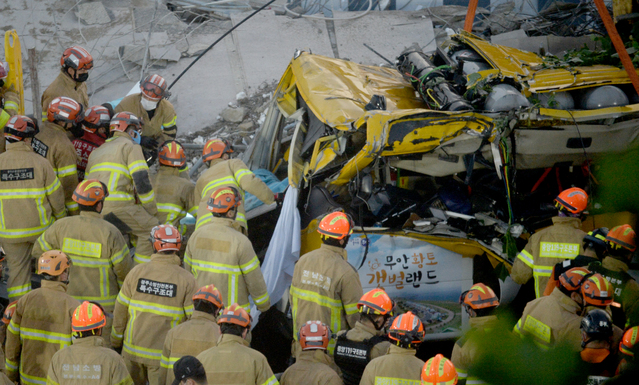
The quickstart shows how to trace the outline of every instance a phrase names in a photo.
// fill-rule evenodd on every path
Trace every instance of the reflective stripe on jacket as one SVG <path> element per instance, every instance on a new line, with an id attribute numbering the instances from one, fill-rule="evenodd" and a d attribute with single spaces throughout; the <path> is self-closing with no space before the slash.
<path id="1" fill-rule="evenodd" d="M 54 222 L 54 218 L 63 218 L 66 214 L 64 202 L 64 195 L 60 182 L 48 161 L 35 153 L 29 145 L 24 142 L 7 143 L 7 152 L 0 154 L 0 215 L 0 239 L 4 242 L 33 242 Z"/>
<path id="2" fill-rule="evenodd" d="M 231 159 L 227 160 L 219 159 L 215 159 L 210 162 L 209 169 L 205 170 L 200 176 L 196 184 L 196 198 L 199 199 L 198 217 L 197 218 L 196 229 L 211 220 L 210 213 L 207 208 L 207 203 L 210 196 L 214 191 L 221 187 L 231 186 L 238 189 L 242 197 L 242 202 L 238 208 L 236 220 L 245 228 L 247 228 L 247 223 L 245 215 L 244 200 L 245 191 L 252 194 L 265 204 L 270 204 L 274 202 L 274 195 L 270 188 L 252 172 L 251 172 L 243 161 L 239 159 Z"/>
<path id="3" fill-rule="evenodd" d="M 133 385 L 132 379 L 121 356 L 111 349 L 103 347 L 104 341 L 99 335 L 73 339 L 73 344 L 57 352 L 51 360 L 46 381 L 47 385 L 82 385 L 86 384 L 97 385 Z"/>
<path id="4" fill-rule="evenodd" d="M 125 278 L 132 266 L 132 261 L 128 247 L 123 236 L 115 226 L 101 218 L 100 214 L 94 212 L 84 211 L 78 216 L 70 217 L 57 221 L 39 237 L 32 251 L 33 257 L 39 257 L 43 252 L 51 250 L 60 250 L 66 253 L 71 259 L 74 267 L 70 270 L 70 282 L 66 293 L 81 301 L 94 301 L 99 303 L 109 312 L 113 311 L 117 295 Z"/>
<path id="5" fill-rule="evenodd" d="M 425 362 L 415 356 L 416 350 L 412 349 L 404 349 L 391 344 L 388 354 L 377 358 L 373 360 L 369 363 L 364 371 L 360 385 L 392 384 L 413 385 L 421 385 L 421 372 Z"/>
<path id="6" fill-rule="evenodd" d="M 47 113 L 49 104 L 57 97 L 65 96 L 74 100 L 83 106 L 85 111 L 89 106 L 89 99 L 87 91 L 87 86 L 85 82 L 77 82 L 70 77 L 62 68 L 61 71 L 56 78 L 43 93 L 41 98 L 42 112 L 42 121 L 47 121 Z"/>
<path id="7" fill-rule="evenodd" d="M 271 369 L 265 356 L 256 350 L 250 348 L 248 342 L 241 337 L 229 334 L 222 334 L 219 339 L 217 346 L 211 348 L 199 354 L 197 358 L 202 364 L 206 372 L 208 384 L 211 385 L 221 384 L 246 385 L 274 385 L 279 384 Z"/>
<path id="8" fill-rule="evenodd" d="M 549 279 L 555 264 L 567 259 L 572 259 L 583 252 L 582 241 L 585 234 L 581 229 L 581 222 L 578 218 L 562 217 L 552 217 L 553 225 L 547 228 L 543 229 L 532 235 L 524 249 L 518 254 L 511 271 L 511 277 L 517 284 L 524 284 L 534 277 L 536 299 L 541 297 Z"/>
<path id="9" fill-rule="evenodd" d="M 310 320 L 318 320 L 328 325 L 333 333 L 343 330 L 353 328 L 360 317 L 357 306 L 363 292 L 358 273 L 347 261 L 346 250 L 338 247 L 323 244 L 320 248 L 303 255 L 296 264 L 290 289 L 290 297 L 293 319 L 293 330 L 298 330 L 305 323 Z M 334 347 L 335 341 L 331 340 L 329 351 Z"/>
<path id="10" fill-rule="evenodd" d="M 122 355 L 131 361 L 153 366 L 160 366 L 160 362 L 164 340 L 169 330 L 187 319 L 193 312 L 192 297 L 197 290 L 196 282 L 192 275 L 180 267 L 180 257 L 173 255 L 152 254 L 150 262 L 138 265 L 132 269 L 125 279 L 124 283 L 116 301 L 111 339 L 113 347 L 123 346 Z"/>
<path id="11" fill-rule="evenodd" d="M 187 212 L 196 217 L 199 199 L 195 197 L 195 184 L 188 179 L 181 177 L 179 169 L 160 165 L 156 176 L 153 182 L 154 190 L 156 194 L 156 199 L 158 212 L 157 216 L 161 224 L 171 224 L 180 229 L 180 220 L 185 217 Z"/>
<path id="12" fill-rule="evenodd" d="M 8 327 L 6 346 L 6 373 L 13 382 L 19 379 L 22 384 L 45 384 L 51 358 L 58 351 L 70 345 L 72 340 L 71 319 L 74 311 L 80 304 L 77 300 L 66 294 L 66 284 L 59 282 L 42 280 L 41 287 L 26 294 L 18 300 L 15 312 Z"/>
<path id="13" fill-rule="evenodd" d="M 297 358 L 296 363 L 286 369 L 281 378 L 281 385 L 297 385 L 301 384 L 310 385 L 342 385 L 343 383 L 336 371 L 332 369 L 330 365 L 334 365 L 330 356 L 323 350 L 310 350 L 306 351 L 302 351 Z"/>
<path id="14" fill-rule="evenodd" d="M 259 310 L 263 312 L 270 308 L 270 300 L 257 256 L 249 239 L 244 235 L 232 227 L 234 220 L 223 218 L 212 218 L 212 221 L 196 230 L 189 240 L 185 253 L 184 264 L 186 269 L 192 272 L 196 279 L 199 287 L 213 283 L 221 293 L 225 304 L 237 303 L 248 311 L 250 307 L 248 295 L 250 295 Z"/>
<path id="15" fill-rule="evenodd" d="M 124 97 L 115 109 L 115 113 L 126 111 L 132 113 L 144 121 L 142 135 L 151 137 L 155 139 L 160 143 L 175 138 L 177 133 L 177 116 L 173 106 L 167 99 L 161 99 L 154 111 L 153 119 L 149 119 L 149 114 L 141 105 L 141 94 L 137 93 Z"/>
<path id="16" fill-rule="evenodd" d="M 19 113 L 19 109 L 20 99 L 18 94 L 14 90 L 13 86 L 9 89 L 4 87 L 0 88 L 0 95 L 4 100 L 4 104 L 3 108 L 7 113 L 8 115 L 13 116 Z"/>

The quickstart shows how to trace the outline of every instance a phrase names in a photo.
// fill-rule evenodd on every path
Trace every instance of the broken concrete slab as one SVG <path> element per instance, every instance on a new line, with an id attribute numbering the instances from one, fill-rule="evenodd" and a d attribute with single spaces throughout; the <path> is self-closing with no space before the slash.
<path id="1" fill-rule="evenodd" d="M 108 13 L 102 2 L 96 2 L 84 3 L 77 5 L 75 15 L 87 25 L 94 25 L 107 24 L 111 22 L 111 18 Z"/>
<path id="2" fill-rule="evenodd" d="M 536 36 L 528 37 L 522 29 L 491 36 L 491 43 L 502 45 L 527 51 L 539 53 L 542 48 L 546 53 L 550 53 L 557 56 L 563 56 L 566 52 L 570 50 L 583 48 L 585 45 L 593 50 L 597 48 L 597 44 L 590 36 L 570 37 L 563 37 L 551 35 L 545 36 Z"/>
<path id="3" fill-rule="evenodd" d="M 244 120 L 248 112 L 247 108 L 241 107 L 235 108 L 230 107 L 223 109 L 220 115 L 222 119 L 228 122 L 240 123 Z"/>

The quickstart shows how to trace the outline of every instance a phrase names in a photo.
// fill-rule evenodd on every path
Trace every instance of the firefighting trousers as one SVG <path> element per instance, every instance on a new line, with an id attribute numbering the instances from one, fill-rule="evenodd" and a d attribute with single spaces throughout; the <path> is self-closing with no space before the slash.
<path id="1" fill-rule="evenodd" d="M 135 246 L 134 263 L 139 264 L 148 262 L 153 251 L 152 245 L 150 241 L 150 233 L 153 227 L 159 225 L 159 221 L 156 217 L 152 216 L 140 205 L 130 205 L 132 206 L 113 207 L 107 211 L 106 207 L 102 214 L 104 216 L 108 214 L 113 214 L 130 229 L 129 234 Z"/>
<path id="2" fill-rule="evenodd" d="M 123 357 L 126 367 L 135 385 L 146 385 L 148 380 L 149 385 L 160 385 L 160 365 L 155 366 L 151 366 L 131 361 L 125 357 Z"/>
<path id="3" fill-rule="evenodd" d="M 16 301 L 31 290 L 31 253 L 34 243 L 30 242 L 16 243 L 12 243 L 2 242 L 2 246 L 6 254 L 6 259 L 9 270 L 9 276 L 7 280 L 7 290 L 10 301 Z"/>

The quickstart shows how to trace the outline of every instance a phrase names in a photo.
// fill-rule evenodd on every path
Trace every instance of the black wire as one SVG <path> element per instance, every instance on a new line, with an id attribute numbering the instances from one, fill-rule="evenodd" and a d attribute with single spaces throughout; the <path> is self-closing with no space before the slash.
<path id="1" fill-rule="evenodd" d="M 276 1 L 277 0 L 271 0 L 265 4 L 246 17 L 237 24 L 230 29 L 219 38 L 213 43 L 205 50 L 192 62 L 185 68 L 171 84 L 167 89 L 171 89 L 177 82 L 193 65 L 219 42 L 227 36 L 246 21 L 262 10 L 264 9 Z"/>

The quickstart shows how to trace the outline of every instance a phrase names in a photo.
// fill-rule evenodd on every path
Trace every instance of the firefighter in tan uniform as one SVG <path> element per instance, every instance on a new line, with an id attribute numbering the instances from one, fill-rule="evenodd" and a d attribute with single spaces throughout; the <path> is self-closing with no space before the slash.
<path id="1" fill-rule="evenodd" d="M 93 67 L 93 59 L 86 49 L 79 46 L 72 46 L 64 51 L 60 59 L 61 67 L 61 72 L 43 93 L 41 98 L 42 112 L 42 121 L 47 121 L 47 111 L 48 107 L 53 100 L 58 97 L 63 96 L 73 99 L 83 106 L 85 110 L 89 107 L 89 100 L 86 82 L 89 76 L 89 72 Z"/>
<path id="2" fill-rule="evenodd" d="M 2 219 L 0 223 L 0 243 L 4 249 L 9 270 L 7 288 L 10 301 L 16 300 L 31 289 L 31 252 L 34 242 L 55 220 L 65 216 L 64 194 L 60 183 L 48 161 L 32 151 L 31 142 L 37 131 L 37 127 L 31 119 L 24 116 L 16 115 L 10 119 L 4 129 L 4 137 L 7 141 L 7 152 L 0 154 L 0 212 Z"/>
<path id="3" fill-rule="evenodd" d="M 155 252 L 152 256 L 150 262 L 134 267 L 127 276 L 116 302 L 111 340 L 115 349 L 122 347 L 122 354 L 135 385 L 144 385 L 148 379 L 149 385 L 159 385 L 162 349 L 165 338 L 171 328 L 185 321 L 193 312 L 192 298 L 197 290 L 196 282 L 192 275 L 180 267 L 181 261 L 177 255 L 182 241 L 179 231 L 171 225 L 160 225 L 152 229 L 151 236 Z"/>
<path id="4" fill-rule="evenodd" d="M 121 356 L 111 349 L 104 347 L 104 341 L 101 337 L 106 324 L 106 318 L 102 310 L 98 305 L 85 301 L 75 309 L 72 320 L 73 344 L 59 351 L 52 357 L 47 376 L 47 385 L 83 385 L 87 384 L 100 385 L 134 385 L 131 377 Z"/>
<path id="5" fill-rule="evenodd" d="M 242 198 L 237 215 L 236 220 L 246 234 L 247 230 L 247 221 L 245 216 L 244 199 L 245 191 L 254 195 L 266 205 L 272 204 L 274 200 L 274 194 L 267 185 L 251 172 L 243 161 L 239 159 L 230 159 L 230 155 L 233 151 L 229 142 L 218 139 L 212 139 L 207 142 L 203 150 L 203 160 L 210 167 L 200 175 L 196 184 L 196 197 L 199 201 L 196 229 L 212 219 L 207 214 L 207 202 L 212 192 L 221 187 L 229 186 L 238 189 Z"/>
<path id="6" fill-rule="evenodd" d="M 103 219 L 100 214 L 104 204 L 104 199 L 109 195 L 106 186 L 98 180 L 86 179 L 78 185 L 72 199 L 79 205 L 80 215 L 61 219 L 48 228 L 38 239 L 32 252 L 34 256 L 53 249 L 62 250 L 70 257 L 74 265 L 67 293 L 80 301 L 87 300 L 100 304 L 109 314 L 113 313 L 117 296 L 122 284 L 132 265 L 129 249 L 123 236 L 115 226 Z M 110 332 L 103 336 L 106 347 L 110 347 Z M 107 317 L 106 330 L 111 331 L 112 317 Z"/>
<path id="7" fill-rule="evenodd" d="M 180 220 L 185 217 L 187 212 L 196 217 L 199 200 L 195 196 L 195 184 L 189 179 L 181 177 L 180 173 L 186 164 L 186 157 L 182 146 L 176 141 L 171 140 L 163 143 L 159 150 L 159 166 L 158 171 L 153 182 L 153 187 L 156 194 L 156 199 L 158 210 L 158 218 L 162 224 L 171 224 L 180 229 L 183 235 L 185 234 L 185 228 L 180 226 Z"/>
<path id="8" fill-rule="evenodd" d="M 455 344 L 452 352 L 451 359 L 457 371 L 460 385 L 468 384 L 476 384 L 483 383 L 481 380 L 468 374 L 473 362 L 479 359 L 479 344 L 478 339 L 497 326 L 497 318 L 494 314 L 494 311 L 499 304 L 499 300 L 493 290 L 481 282 L 474 285 L 460 296 L 460 301 L 463 307 L 469 316 L 470 329 Z"/>
<path id="9" fill-rule="evenodd" d="M 148 235 L 153 227 L 158 225 L 157 210 L 154 192 L 149 177 L 149 171 L 139 143 L 140 138 L 141 122 L 136 116 L 127 112 L 122 112 L 115 115 L 110 123 L 111 138 L 91 153 L 87 167 L 86 179 L 97 179 L 108 186 L 109 195 L 106 199 L 103 210 L 103 217 L 114 224 L 122 232 L 133 236 L 136 246 L 134 260 L 137 264 L 148 262 L 153 249 Z"/>
<path id="10" fill-rule="evenodd" d="M 196 357 L 204 366 L 209 385 L 223 385 L 227 384 L 240 385 L 274 385 L 279 384 L 270 367 L 266 358 L 259 352 L 250 348 L 246 339 L 251 323 L 250 315 L 241 307 L 235 303 L 224 309 L 218 320 L 221 331 L 221 335 L 216 346 L 206 350 Z"/>
<path id="11" fill-rule="evenodd" d="M 18 114 L 19 108 L 19 97 L 13 87 L 9 88 L 5 85 L 6 78 L 8 77 L 9 71 L 9 65 L 0 61 L 0 127 L 4 127 L 11 117 Z M 0 140 L 0 153 L 3 153 L 6 149 L 4 140 Z"/>
<path id="12" fill-rule="evenodd" d="M 541 297 L 545 289 L 555 264 L 567 259 L 573 259 L 578 255 L 583 253 L 582 241 L 586 233 L 581 230 L 581 222 L 580 215 L 586 209 L 588 202 L 588 195 L 581 188 L 570 188 L 561 192 L 555 200 L 555 204 L 559 211 L 559 215 L 552 218 L 553 225 L 536 233 L 532 236 L 523 250 L 518 254 L 511 271 L 511 277 L 517 284 L 525 284 L 533 277 L 536 298 Z"/>
<path id="13" fill-rule="evenodd" d="M 458 372 L 452 361 L 447 359 L 441 354 L 437 354 L 436 356 L 431 358 L 425 363 L 421 372 L 421 385 L 452 385 L 461 384 L 461 381 L 458 381 Z"/>
<path id="14" fill-rule="evenodd" d="M 293 320 L 293 330 L 298 330 L 300 326 L 311 320 L 318 320 L 328 325 L 333 333 L 354 328 L 360 317 L 357 306 L 363 292 L 358 273 L 347 261 L 347 253 L 345 249 L 353 229 L 353 223 L 349 216 L 341 212 L 333 212 L 322 218 L 318 227 L 318 231 L 321 235 L 323 243 L 321 247 L 302 256 L 296 263 L 290 289 L 290 298 Z M 332 354 L 336 342 L 332 339 L 328 351 Z M 293 354 L 297 353 L 297 342 L 293 341 Z"/>
<path id="15" fill-rule="evenodd" d="M 347 331 L 340 331 L 337 335 L 334 358 L 342 373 L 342 377 L 346 385 L 358 385 L 365 367 L 371 360 L 387 353 L 390 346 L 386 333 L 384 329 L 393 312 L 394 303 L 383 289 L 378 288 L 365 293 L 356 305 L 361 316 L 353 328 Z"/>
<path id="16" fill-rule="evenodd" d="M 214 285 L 208 285 L 199 289 L 197 293 L 193 296 L 194 312 L 189 320 L 171 329 L 165 338 L 161 361 L 160 384 L 171 385 L 174 380 L 173 369 L 174 365 L 182 356 L 195 356 L 208 349 L 215 346 L 220 335 L 220 329 L 216 320 L 218 314 L 223 307 L 222 296 Z"/>
<path id="17" fill-rule="evenodd" d="M 213 191 L 207 205 L 212 221 L 196 230 L 189 240 L 185 253 L 185 268 L 193 273 L 199 285 L 214 284 L 220 291 L 226 303 L 237 303 L 248 312 L 250 308 L 249 294 L 259 310 L 265 313 L 270 307 L 270 300 L 261 270 L 259 261 L 249 239 L 244 235 L 233 228 L 233 223 L 240 200 L 239 192 L 234 187 L 223 187 Z"/>
<path id="18" fill-rule="evenodd" d="M 142 147 L 154 150 L 157 150 L 159 144 L 165 141 L 175 139 L 177 132 L 177 117 L 173 105 L 167 100 L 170 95 L 168 89 L 168 85 L 165 79 L 156 74 L 146 76 L 144 80 L 140 83 L 140 93 L 127 96 L 115 107 L 115 112 L 119 112 L 128 111 L 138 116 L 143 120 L 144 124 L 141 141 Z"/>
<path id="19" fill-rule="evenodd" d="M 38 260 L 38 272 L 42 277 L 41 288 L 33 290 L 18 300 L 15 311 L 8 328 L 6 347 L 6 368 L 8 377 L 14 382 L 19 381 L 23 384 L 45 384 L 50 361 L 54 354 L 65 347 L 71 345 L 72 339 L 71 319 L 74 311 L 80 304 L 77 300 L 66 294 L 69 273 L 70 261 L 63 252 L 56 250 L 45 252 Z"/>
<path id="20" fill-rule="evenodd" d="M 33 140 L 34 151 L 47 159 L 51 164 L 64 190 L 66 207 L 69 215 L 75 215 L 79 214 L 78 204 L 72 200 L 73 193 L 78 184 L 77 163 L 77 153 L 74 146 L 68 137 L 66 133 L 83 120 L 83 107 L 72 99 L 65 97 L 58 97 L 51 102 L 48 108 L 47 121 L 41 124 L 40 131 Z"/>
<path id="21" fill-rule="evenodd" d="M 15 301 L 10 303 L 4 311 L 2 318 L 2 322 L 0 325 L 0 341 L 2 349 L 1 350 L 1 360 L 0 364 L 1 372 L 6 373 L 5 362 L 5 353 L 6 335 L 7 329 L 12 317 L 15 312 L 17 301 Z"/>
<path id="22" fill-rule="evenodd" d="M 295 363 L 284 372 L 281 378 L 281 385 L 295 385 L 299 384 L 314 385 L 342 385 L 343 383 L 338 374 L 332 367 L 335 365 L 332 359 L 328 354 L 326 350 L 328 346 L 331 335 L 330 331 L 327 326 L 319 321 L 309 321 L 299 329 L 298 341 L 300 341 L 301 351 Z"/>
<path id="23" fill-rule="evenodd" d="M 425 333 L 422 322 L 414 315 L 410 311 L 396 317 L 389 329 L 389 337 L 392 343 L 388 354 L 377 358 L 371 361 L 365 368 L 360 384 L 365 385 L 388 384 L 418 384 L 421 378 L 421 374 L 424 362 L 415 356 L 417 348 L 422 341 Z"/>

